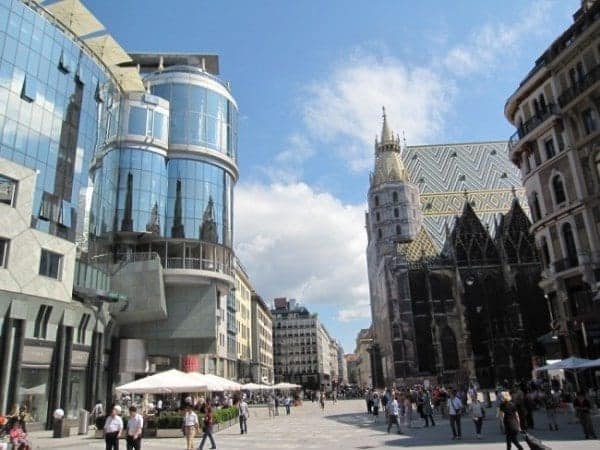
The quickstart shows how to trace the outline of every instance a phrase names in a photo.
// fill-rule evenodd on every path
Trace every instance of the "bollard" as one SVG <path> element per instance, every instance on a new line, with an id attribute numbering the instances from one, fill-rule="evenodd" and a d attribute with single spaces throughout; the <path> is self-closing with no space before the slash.
<path id="1" fill-rule="evenodd" d="M 54 411 L 53 416 L 53 438 L 62 438 L 66 436 L 65 429 L 64 410 L 59 408 Z"/>

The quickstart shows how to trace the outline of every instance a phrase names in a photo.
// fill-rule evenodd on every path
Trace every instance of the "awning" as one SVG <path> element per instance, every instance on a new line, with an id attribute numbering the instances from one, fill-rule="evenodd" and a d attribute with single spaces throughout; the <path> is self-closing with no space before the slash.
<path id="1" fill-rule="evenodd" d="M 51 14 L 71 30 L 75 35 L 82 36 L 97 32 L 104 29 L 103 24 L 78 0 L 62 0 L 45 7 Z"/>
<path id="2" fill-rule="evenodd" d="M 203 374 L 195 372 L 191 372 L 186 374 L 206 386 L 205 391 L 217 392 L 228 391 L 238 391 L 242 389 L 242 385 L 236 382 L 229 380 L 225 378 L 210 374 Z"/>
<path id="3" fill-rule="evenodd" d="M 570 357 L 560 361 L 534 369 L 537 371 L 558 370 L 575 370 L 583 368 L 583 365 L 590 362 L 590 360 L 576 357 Z"/>
<path id="4" fill-rule="evenodd" d="M 107 66 L 111 66 L 131 61 L 131 57 L 127 53 L 110 34 L 103 34 L 105 35 L 91 37 L 83 40 L 88 46 Z"/>
<path id="5" fill-rule="evenodd" d="M 197 379 L 193 378 L 188 374 L 175 369 L 172 369 L 167 371 L 158 373 L 120 386 L 115 389 L 117 393 L 147 393 L 151 394 L 164 393 L 177 393 L 198 392 L 207 390 L 207 386 Z"/>
<path id="6" fill-rule="evenodd" d="M 299 385 L 285 382 L 281 382 L 272 386 L 273 389 L 286 390 L 299 389 L 302 387 Z"/>

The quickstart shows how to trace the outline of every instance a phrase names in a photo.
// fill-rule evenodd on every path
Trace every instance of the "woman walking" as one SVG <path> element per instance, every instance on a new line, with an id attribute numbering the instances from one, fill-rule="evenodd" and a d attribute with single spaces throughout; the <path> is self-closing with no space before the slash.
<path id="1" fill-rule="evenodd" d="M 379 414 L 380 404 L 380 398 L 378 393 L 376 391 L 373 395 L 373 415 L 375 416 L 375 420 L 376 422 Z"/>
<path id="2" fill-rule="evenodd" d="M 482 426 L 485 415 L 483 404 L 479 401 L 476 394 L 472 394 L 471 399 L 471 403 L 469 406 L 469 411 L 471 415 L 473 421 L 475 425 L 476 435 L 477 439 L 482 439 Z"/>
<path id="3" fill-rule="evenodd" d="M 212 434 L 214 421 L 214 417 L 212 407 L 209 403 L 206 408 L 205 415 L 203 421 L 203 436 L 198 450 L 202 450 L 206 440 L 208 436 L 211 442 L 211 449 L 216 449 L 216 444 Z"/>
<path id="4" fill-rule="evenodd" d="M 196 414 L 192 409 L 191 405 L 187 405 L 185 414 L 183 420 L 184 431 L 184 435 L 186 439 L 186 446 L 187 450 L 194 450 L 194 438 L 196 434 L 199 429 L 199 423 L 198 418 Z"/>
<path id="5" fill-rule="evenodd" d="M 431 396 L 429 391 L 425 390 L 422 397 L 423 401 L 423 417 L 425 421 L 425 426 L 429 428 L 429 421 L 431 421 L 431 426 L 435 426 L 435 422 L 433 416 L 433 408 Z"/>
<path id="6" fill-rule="evenodd" d="M 499 409 L 500 418 L 503 424 L 504 430 L 506 437 L 506 446 L 507 450 L 511 450 L 513 443 L 518 450 L 523 450 L 523 447 L 519 443 L 517 437 L 522 428 L 520 418 L 516 408 L 509 393 L 505 391 L 500 394 L 501 402 Z"/>

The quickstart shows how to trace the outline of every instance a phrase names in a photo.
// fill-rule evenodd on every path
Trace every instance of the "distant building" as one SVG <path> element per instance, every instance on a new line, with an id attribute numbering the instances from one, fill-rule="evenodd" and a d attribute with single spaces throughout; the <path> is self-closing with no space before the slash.
<path id="1" fill-rule="evenodd" d="M 337 353 L 338 369 L 338 378 L 339 384 L 348 384 L 348 373 L 346 360 L 344 354 L 344 350 L 341 344 L 338 341 L 337 346 L 338 355 Z"/>
<path id="2" fill-rule="evenodd" d="M 537 286 L 541 271 L 532 236 L 529 232 L 530 220 L 519 199 L 518 176 L 505 157 L 506 143 L 480 143 L 439 145 L 402 148 L 399 138 L 391 133 L 384 113 L 381 138 L 375 142 L 375 162 L 368 195 L 369 210 L 366 219 L 368 238 L 367 254 L 373 324 L 370 349 L 372 383 L 377 386 L 416 381 L 430 376 L 441 382 L 456 384 L 477 381 L 483 386 L 493 386 L 498 379 L 517 379 L 530 377 L 533 356 L 542 352 L 537 346 L 539 339 L 548 332 L 548 313 L 542 292 Z"/>
<path id="3" fill-rule="evenodd" d="M 372 327 L 360 330 L 357 336 L 355 353 L 356 357 L 353 363 L 353 369 L 355 366 L 356 374 L 356 382 L 360 387 L 364 388 L 373 386 L 372 368 L 373 346 L 374 343 Z"/>
<path id="4" fill-rule="evenodd" d="M 346 364 L 348 377 L 346 381 L 350 384 L 359 384 L 359 367 L 360 359 L 357 354 L 352 353 L 344 355 L 345 362 Z"/>
<path id="5" fill-rule="evenodd" d="M 272 384 L 274 379 L 273 352 L 273 323 L 271 311 L 260 296 L 252 291 L 251 298 L 251 376 L 253 382 L 264 384 Z"/>
<path id="6" fill-rule="evenodd" d="M 237 376 L 238 380 L 248 382 L 252 381 L 251 365 L 252 357 L 252 319 L 251 315 L 252 305 L 252 295 L 253 289 L 248 276 L 240 261 L 236 258 L 234 271 L 236 287 L 235 292 L 235 301 L 236 307 L 235 312 L 236 328 L 235 333 L 237 366 Z"/>
<path id="7" fill-rule="evenodd" d="M 294 299 L 278 298 L 274 300 L 273 319 L 274 368 L 276 382 L 285 381 L 300 384 L 309 389 L 322 389 L 329 390 L 337 383 L 338 375 L 338 348 L 337 343 L 331 336 L 315 314 L 309 312 L 305 307 L 300 305 Z"/>
<path id="8" fill-rule="evenodd" d="M 518 129 L 510 139 L 508 157 L 520 171 L 522 182 L 528 195 L 533 221 L 531 228 L 543 265 L 542 277 L 539 283 L 545 294 L 550 310 L 551 338 L 561 345 L 554 358 L 575 355 L 591 358 L 600 358 L 600 168 L 600 107 L 597 101 L 600 91 L 600 1 L 585 0 L 573 16 L 573 23 L 536 59 L 534 68 L 528 73 L 506 103 L 504 116 Z"/>

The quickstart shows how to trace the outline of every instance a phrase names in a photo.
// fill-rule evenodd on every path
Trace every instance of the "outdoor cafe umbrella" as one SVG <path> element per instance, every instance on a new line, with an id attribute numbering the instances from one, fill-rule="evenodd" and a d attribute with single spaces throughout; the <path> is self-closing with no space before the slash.
<path id="1" fill-rule="evenodd" d="M 557 362 L 540 367 L 535 370 L 537 371 L 560 370 L 576 370 L 584 368 L 584 365 L 591 362 L 590 360 L 576 357 L 573 356 Z"/>
<path id="2" fill-rule="evenodd" d="M 192 372 L 187 374 L 187 375 L 201 383 L 205 386 L 204 389 L 199 390 L 206 391 L 214 392 L 231 391 L 238 391 L 242 389 L 242 385 L 228 379 L 211 374 L 203 374 L 195 372 Z"/>
<path id="3" fill-rule="evenodd" d="M 201 380 L 195 379 L 188 374 L 175 369 L 165 371 L 119 386 L 115 390 L 119 393 L 142 393 L 147 394 L 170 393 L 195 392 L 203 391 L 207 389 L 207 384 L 202 382 Z"/>
<path id="4" fill-rule="evenodd" d="M 301 388 L 301 386 L 296 384 L 284 382 L 283 382 L 273 385 L 272 387 L 273 389 L 286 390 L 297 389 Z"/>
<path id="5" fill-rule="evenodd" d="M 245 390 L 253 391 L 254 390 L 258 390 L 269 389 L 269 386 L 253 383 L 249 383 L 242 385 L 242 389 Z"/>
<path id="6" fill-rule="evenodd" d="M 600 367 L 600 357 L 599 359 L 593 360 L 590 361 L 581 365 L 580 368 L 583 369 L 598 367 Z"/>

